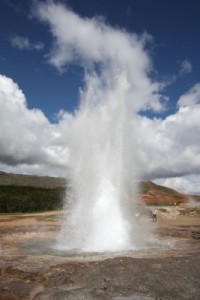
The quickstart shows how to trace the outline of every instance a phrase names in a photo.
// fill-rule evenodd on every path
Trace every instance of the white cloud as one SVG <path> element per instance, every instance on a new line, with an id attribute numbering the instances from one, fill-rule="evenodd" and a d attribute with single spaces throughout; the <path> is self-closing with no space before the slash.
<path id="1" fill-rule="evenodd" d="M 200 83 L 197 83 L 187 92 L 179 98 L 177 104 L 179 107 L 184 106 L 193 106 L 200 103 Z"/>
<path id="2" fill-rule="evenodd" d="M 11 166 L 8 168 L 16 168 L 16 170 L 36 170 L 40 173 L 43 173 L 42 169 L 51 169 L 50 174 L 53 174 L 54 167 L 57 171 L 57 176 L 59 173 L 58 171 L 60 167 L 60 173 L 63 172 L 68 160 L 68 150 L 60 141 L 60 133 L 56 135 L 57 131 L 62 131 L 62 122 L 56 125 L 50 124 L 44 115 L 39 109 L 27 109 L 25 96 L 16 83 L 11 79 L 0 74 L 0 120 L 1 124 L 0 129 L 0 163 L 6 166 Z"/>
<path id="3" fill-rule="evenodd" d="M 180 69 L 180 73 L 178 74 L 182 75 L 180 76 L 185 75 L 192 72 L 192 65 L 190 61 L 186 59 L 181 63 Z"/>
<path id="4" fill-rule="evenodd" d="M 191 104 L 193 105 L 183 107 L 182 105 L 177 112 L 164 119 L 150 119 L 140 116 L 135 117 L 132 121 L 132 135 L 130 136 L 132 139 L 131 145 L 134 153 L 137 152 L 137 159 L 141 178 L 151 180 L 169 187 L 174 188 L 183 193 L 200 194 L 200 187 L 198 183 L 200 176 L 200 104 Z M 190 94 L 190 90 L 187 94 Z"/>
<path id="5" fill-rule="evenodd" d="M 44 48 L 44 44 L 43 43 L 39 41 L 32 43 L 31 43 L 27 37 L 24 37 L 16 35 L 14 36 L 12 36 L 10 40 L 11 41 L 11 45 L 15 48 L 19 49 L 20 50 L 38 50 L 38 51 L 43 49 Z"/>
<path id="6" fill-rule="evenodd" d="M 200 142 L 199 138 L 200 134 L 200 106 L 193 108 L 180 108 L 177 113 L 168 117 L 164 120 L 160 119 L 156 119 L 152 120 L 143 118 L 133 121 L 138 123 L 138 129 L 136 135 L 136 146 L 139 150 L 139 157 L 141 166 L 144 171 L 143 174 L 148 178 L 152 178 L 182 176 L 189 174 L 196 174 L 200 173 Z"/>

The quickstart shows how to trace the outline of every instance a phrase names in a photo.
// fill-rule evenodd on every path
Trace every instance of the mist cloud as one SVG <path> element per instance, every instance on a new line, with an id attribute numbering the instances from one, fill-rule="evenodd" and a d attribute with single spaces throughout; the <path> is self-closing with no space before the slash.
<path id="1" fill-rule="evenodd" d="M 163 109 L 162 101 L 164 100 L 160 93 L 161 85 L 157 82 L 153 82 L 149 76 L 152 69 L 152 63 L 150 58 L 145 49 L 148 43 L 152 41 L 151 36 L 146 33 L 140 36 L 132 34 L 120 29 L 111 27 L 100 18 L 82 18 L 64 5 L 51 2 L 37 4 L 34 10 L 34 14 L 39 20 L 48 24 L 54 40 L 51 51 L 48 53 L 50 63 L 55 66 L 58 70 L 63 71 L 67 64 L 78 64 L 84 66 L 88 84 L 88 73 L 91 80 L 93 75 L 98 74 L 98 79 L 106 85 L 112 77 L 113 73 L 124 74 L 129 85 L 127 93 L 127 98 L 132 98 L 132 108 L 135 112 L 141 109 L 145 110 L 150 108 L 158 112 Z"/>
<path id="2" fill-rule="evenodd" d="M 38 51 L 43 49 L 44 48 L 44 44 L 40 41 L 34 42 L 31 43 L 29 39 L 26 37 L 15 35 L 11 37 L 10 40 L 12 47 L 16 48 L 20 50 L 36 50 Z"/>
<path id="3" fill-rule="evenodd" d="M 181 64 L 180 75 L 181 76 L 185 75 L 192 72 L 193 67 L 192 66 L 191 62 L 189 60 L 185 59 Z"/>

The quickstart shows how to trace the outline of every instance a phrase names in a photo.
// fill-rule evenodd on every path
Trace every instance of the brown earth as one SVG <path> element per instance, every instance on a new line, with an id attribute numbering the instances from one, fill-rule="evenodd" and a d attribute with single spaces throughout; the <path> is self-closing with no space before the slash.
<path id="1" fill-rule="evenodd" d="M 60 212 L 19 215 L 0 215 L 0 300 L 26 300 L 31 299 L 42 300 L 46 299 L 61 300 L 65 299 L 74 300 L 106 299 L 123 300 L 136 300 L 140 299 L 147 300 L 158 299 L 162 300 L 181 299 L 188 299 L 195 300 L 200 299 L 200 218 L 199 214 L 191 213 L 191 209 L 187 207 L 158 207 L 158 222 L 153 224 L 151 219 L 141 215 L 141 222 L 148 222 L 154 227 L 156 239 L 160 242 L 171 246 L 164 248 L 159 247 L 137 252 L 131 251 L 112 254 L 112 253 L 97 254 L 65 253 L 60 254 L 41 247 L 45 242 L 49 241 L 56 236 L 60 226 Z"/>

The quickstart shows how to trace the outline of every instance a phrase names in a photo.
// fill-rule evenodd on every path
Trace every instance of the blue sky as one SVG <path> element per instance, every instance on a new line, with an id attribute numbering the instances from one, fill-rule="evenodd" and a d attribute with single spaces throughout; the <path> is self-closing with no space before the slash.
<path id="1" fill-rule="evenodd" d="M 133 151 L 133 156 L 137 148 L 137 163 L 140 162 L 140 176 L 179 190 L 194 193 L 200 193 L 199 181 L 200 177 L 200 73 L 199 55 L 200 51 L 200 2 L 196 0 L 139 0 L 107 1 L 77 0 L 43 1 L 1 0 L 0 5 L 0 158 L 0 170 L 9 172 L 42 175 L 65 176 L 70 165 L 70 151 L 73 129 L 77 121 L 75 111 L 79 108 L 80 98 L 85 101 L 93 97 L 96 104 L 110 97 L 111 91 L 118 101 L 124 92 L 124 99 L 132 113 L 132 119 L 128 120 L 130 124 L 130 147 Z"/>
<path id="2" fill-rule="evenodd" d="M 166 0 L 104 1 L 70 1 L 61 1 L 69 6 L 78 14 L 83 17 L 87 17 L 102 16 L 108 24 L 112 26 L 122 28 L 130 32 L 141 34 L 146 31 L 152 36 L 154 40 L 149 50 L 154 66 L 154 71 L 152 75 L 157 80 L 170 80 L 180 72 L 181 64 L 186 60 L 190 62 L 192 66 L 192 71 L 179 77 L 174 83 L 168 85 L 161 93 L 169 97 L 170 101 L 164 115 L 165 116 L 173 111 L 176 107 L 176 102 L 180 95 L 182 94 L 196 83 L 200 75 L 199 55 L 200 51 L 199 35 L 200 33 L 200 19 L 199 17 L 200 5 L 199 1 L 195 0 L 188 1 L 186 0 Z M 52 43 L 52 37 L 49 32 L 48 27 L 40 22 L 32 16 L 32 1 L 8 0 L 0 2 L 0 18 L 1 38 L 0 67 L 1 73 L 11 78 L 18 83 L 25 94 L 30 108 L 36 107 L 41 108 L 47 117 L 53 122 L 55 113 L 62 109 L 72 111 L 77 107 L 79 100 L 79 86 L 83 86 L 82 76 L 84 71 L 76 65 L 66 65 L 65 72 L 61 74 L 47 62 L 47 55 Z M 34 50 L 18 49 L 12 45 L 11 40 L 15 36 L 27 38 L 31 43 L 42 42 L 43 48 L 39 50 Z"/>

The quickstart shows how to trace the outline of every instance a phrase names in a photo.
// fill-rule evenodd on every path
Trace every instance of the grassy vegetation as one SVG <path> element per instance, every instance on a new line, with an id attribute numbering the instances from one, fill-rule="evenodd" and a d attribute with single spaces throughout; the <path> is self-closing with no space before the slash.
<path id="1" fill-rule="evenodd" d="M 53 188 L 27 187 L 29 186 L 8 186 L 0 185 L 0 213 L 14 213 L 19 212 L 26 213 L 44 211 L 57 210 L 62 208 L 62 201 L 65 193 L 65 189 L 61 187 Z"/>

